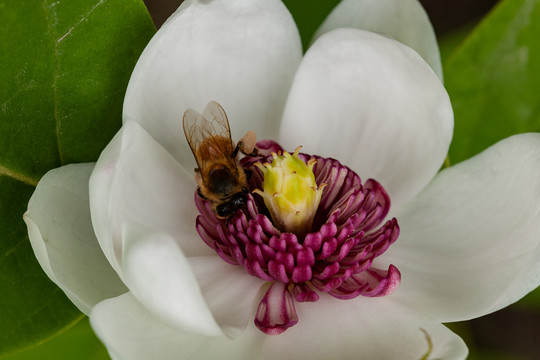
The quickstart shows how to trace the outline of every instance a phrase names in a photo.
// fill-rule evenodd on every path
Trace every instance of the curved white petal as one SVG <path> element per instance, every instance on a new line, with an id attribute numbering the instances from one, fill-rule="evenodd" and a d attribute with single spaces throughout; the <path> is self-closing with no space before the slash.
<path id="1" fill-rule="evenodd" d="M 113 242 L 111 208 L 110 200 L 113 176 L 120 152 L 123 133 L 123 128 L 113 138 L 102 152 L 93 170 L 89 180 L 89 189 L 90 199 L 89 203 L 92 222 L 97 239 L 102 250 L 111 265 L 122 279 L 123 273 L 120 266 L 120 261 L 121 245 L 120 241 Z"/>
<path id="2" fill-rule="evenodd" d="M 217 337 L 207 337 L 178 331 L 159 321 L 149 313 L 129 293 L 116 298 L 107 300 L 97 305 L 93 310 L 90 318 L 91 324 L 98 337 L 104 342 L 113 358 L 120 360 L 139 360 L 158 359 L 162 360 L 209 359 L 238 360 L 251 360 L 260 358 L 260 348 L 264 335 L 252 325 L 235 340 L 231 340 L 225 336 Z"/>
<path id="3" fill-rule="evenodd" d="M 401 230 L 400 237 L 379 261 L 396 265 L 402 273 L 402 283 L 392 296 L 431 314 L 442 322 L 465 320 L 481 316 L 509 305 L 540 285 L 540 134 L 522 134 L 505 139 L 469 160 L 442 171 L 424 191 L 404 209 L 403 215 L 397 217 Z"/>
<path id="4" fill-rule="evenodd" d="M 249 275 L 243 267 L 225 263 L 218 255 L 202 257 L 194 257 L 187 259 L 196 278 L 206 302 L 212 313 L 225 335 L 231 338 L 236 338 L 248 325 L 253 323 L 255 312 L 259 302 L 263 295 L 259 292 L 265 281 Z"/>
<path id="5" fill-rule="evenodd" d="M 93 231 L 90 215 L 88 195 L 88 179 L 95 164 L 73 164 L 49 171 L 40 181 L 30 200 L 27 211 L 23 217 L 28 227 L 29 238 L 36 257 L 46 273 L 66 294 L 75 305 L 85 314 L 89 314 L 92 307 L 102 300 L 122 294 L 127 290 L 103 254 Z"/>
<path id="6" fill-rule="evenodd" d="M 90 180 L 90 203 L 93 221 L 97 236 L 104 252 L 120 274 L 122 274 L 121 257 L 122 252 L 121 227 L 124 222 L 134 222 L 159 232 L 170 234 L 178 243 L 186 256 L 210 255 L 214 253 L 200 238 L 195 229 L 195 220 L 198 213 L 194 203 L 194 194 L 197 186 L 192 175 L 182 168 L 177 161 L 135 122 L 128 121 L 100 156 Z"/>
<path id="7" fill-rule="evenodd" d="M 418 312 L 391 300 L 387 297 L 381 298 L 358 297 L 350 300 L 338 300 L 325 295 L 316 303 L 296 303 L 299 323 L 282 334 L 268 337 L 264 342 L 262 359 L 304 360 L 349 359 L 421 359 L 429 350 L 428 342 L 422 329 L 426 331 L 434 345 L 428 359 L 466 359 L 467 348 L 460 338 L 438 322 L 426 318 Z"/>
<path id="8" fill-rule="evenodd" d="M 147 46 L 140 58 L 131 77 L 124 103 L 124 120 L 136 120 L 160 143 L 188 169 L 192 169 L 195 163 L 182 131 L 182 116 L 185 110 L 192 108 L 200 112 L 209 100 L 215 100 L 223 106 L 228 115 L 234 140 L 240 139 L 248 130 L 253 130 L 261 138 L 275 138 L 279 122 L 289 87 L 302 55 L 300 39 L 294 21 L 280 0 L 253 1 L 249 0 L 216 0 L 212 1 L 186 0 L 162 27 Z"/>
<path id="9" fill-rule="evenodd" d="M 228 264 L 216 255 L 186 258 L 174 240 L 166 234 L 150 233 L 133 224 L 124 224 L 124 255 L 123 260 L 125 280 L 132 293 L 148 310 L 164 322 L 177 329 L 211 335 L 225 335 L 232 339 L 238 336 L 252 322 L 255 311 L 261 297 L 260 288 L 265 282 L 248 274 L 242 267 Z"/>
<path id="10" fill-rule="evenodd" d="M 134 297 L 148 309 L 148 311 L 165 323 L 179 330 L 212 336 L 222 335 L 222 331 L 214 319 L 202 295 L 196 279 L 185 256 L 175 240 L 167 234 L 152 232 L 136 224 L 124 223 L 122 231 L 123 239 L 123 266 L 125 281 Z"/>
<path id="11" fill-rule="evenodd" d="M 418 0 L 342 0 L 334 9 L 316 32 L 314 38 L 315 39 L 328 32 L 338 28 L 350 27 L 379 33 L 389 36 L 414 49 L 426 61 L 441 80 L 443 76 L 439 50 L 435 33 L 427 15 Z"/>
<path id="12" fill-rule="evenodd" d="M 339 29 L 324 35 L 309 49 L 296 75 L 285 110 L 280 135 L 284 147 L 289 150 L 303 144 L 305 152 L 334 157 L 353 169 L 365 180 L 373 178 L 380 182 L 388 192 L 394 207 L 404 203 L 418 193 L 434 176 L 445 159 L 453 131 L 453 114 L 448 95 L 439 80 L 428 66 L 413 50 L 394 40 L 372 33 L 355 29 Z"/>

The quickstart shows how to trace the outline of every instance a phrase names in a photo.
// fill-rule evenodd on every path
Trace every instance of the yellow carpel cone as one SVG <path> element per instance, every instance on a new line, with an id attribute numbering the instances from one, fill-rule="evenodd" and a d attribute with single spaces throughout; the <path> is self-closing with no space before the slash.
<path id="1" fill-rule="evenodd" d="M 275 226 L 282 231 L 289 232 L 302 236 L 311 231 L 312 223 L 320 201 L 324 184 L 318 187 L 312 170 L 316 160 L 312 159 L 306 164 L 297 156 L 301 147 L 299 146 L 292 155 L 286 152 L 281 155 L 272 153 L 273 159 L 271 164 L 256 164 L 263 173 L 264 177 L 262 191 L 258 189 L 253 192 L 262 196 L 271 216 Z"/>

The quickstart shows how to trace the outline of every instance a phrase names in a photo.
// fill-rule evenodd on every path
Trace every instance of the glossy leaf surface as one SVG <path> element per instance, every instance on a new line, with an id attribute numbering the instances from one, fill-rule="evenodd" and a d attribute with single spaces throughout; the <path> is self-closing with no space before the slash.
<path id="1" fill-rule="evenodd" d="M 120 0 L 36 1 L 0 0 L 0 88 L 0 289 L 0 355 L 29 346 L 50 337 L 80 318 L 81 314 L 64 295 L 47 277 L 38 264 L 30 246 L 22 217 L 29 199 L 40 177 L 50 169 L 73 162 L 95 161 L 101 151 L 121 125 L 123 96 L 132 70 L 139 55 L 155 30 L 143 2 L 138 0 Z"/>

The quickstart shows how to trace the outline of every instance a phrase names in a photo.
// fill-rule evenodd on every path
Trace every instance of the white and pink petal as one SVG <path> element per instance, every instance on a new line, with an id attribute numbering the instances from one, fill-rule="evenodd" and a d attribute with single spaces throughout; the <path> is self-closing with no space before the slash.
<path id="1" fill-rule="evenodd" d="M 516 301 L 540 285 L 540 134 L 531 134 L 514 135 L 499 142 L 473 158 L 442 171 L 424 191 L 397 216 L 401 230 L 400 238 L 388 251 L 376 260 L 381 264 L 394 263 L 402 273 L 402 284 L 391 297 L 422 310 L 443 322 L 459 321 L 479 317 L 502 308 Z"/>
<path id="2" fill-rule="evenodd" d="M 194 360 L 203 359 L 248 360 L 260 358 L 261 344 L 264 339 L 264 335 L 252 325 L 238 337 L 233 340 L 225 336 L 204 336 L 178 330 L 167 325 L 148 312 L 132 295 L 128 293 L 116 298 L 106 300 L 97 305 L 93 310 L 90 319 L 93 328 L 97 335 L 106 346 L 113 360 L 137 360 L 158 359 L 163 360 L 190 359 Z"/>
<path id="3" fill-rule="evenodd" d="M 95 164 L 87 163 L 85 164 L 72 164 L 52 170 L 43 176 L 29 202 L 28 209 L 23 217 L 27 225 L 31 244 L 38 261 L 51 280 L 57 284 L 83 313 L 89 314 L 93 306 L 102 300 L 125 293 L 127 289 L 117 275 L 102 252 L 93 230 L 90 216 L 88 188 L 88 179 Z"/>
<path id="4" fill-rule="evenodd" d="M 133 296 L 152 314 L 159 320 L 180 331 L 190 332 L 210 336 L 221 336 L 222 332 L 205 301 L 199 286 L 187 259 L 175 240 L 169 235 L 165 233 L 153 232 L 137 224 L 131 223 L 124 223 L 122 228 L 123 244 L 123 268 L 125 281 Z"/>
<path id="5" fill-rule="evenodd" d="M 136 122 L 127 121 L 99 158 L 90 181 L 90 203 L 92 218 L 98 239 L 110 262 L 116 265 L 117 270 L 122 276 L 122 225 L 127 222 L 139 224 L 154 231 L 171 235 L 177 242 L 186 256 L 210 255 L 214 252 L 200 240 L 194 225 L 197 211 L 193 201 L 196 185 L 193 176 L 189 173 Z"/>
<path id="6" fill-rule="evenodd" d="M 429 352 L 429 358 L 450 360 L 465 359 L 467 354 L 467 348 L 461 339 L 437 321 L 426 317 L 421 313 L 388 298 L 374 298 L 360 297 L 350 300 L 340 300 L 324 295 L 316 303 L 297 303 L 296 307 L 300 321 L 297 325 L 287 330 L 284 334 L 267 337 L 263 345 L 262 360 L 280 359 L 287 360 L 365 359 L 420 359 Z M 425 334 L 433 344 L 431 349 Z"/>
<path id="7" fill-rule="evenodd" d="M 291 82 L 302 55 L 300 39 L 295 23 L 283 3 L 278 0 L 255 1 L 247 0 L 232 1 L 226 0 L 205 1 L 197 0 L 186 0 L 160 29 L 144 50 L 132 74 L 125 98 L 123 119 L 137 121 L 187 169 L 191 171 L 195 164 L 183 133 L 181 123 L 185 109 L 192 108 L 200 112 L 211 99 L 221 104 L 228 115 L 233 137 L 237 140 L 249 130 L 253 130 L 261 138 L 275 138 L 286 98 Z"/>
<path id="8" fill-rule="evenodd" d="M 224 334 L 233 340 L 242 333 L 249 325 L 253 325 L 254 315 L 256 307 L 263 295 L 262 288 L 265 282 L 259 278 L 249 275 L 242 266 L 228 264 L 216 255 L 200 257 L 192 257 L 187 260 L 196 278 L 207 305 Z"/>
<path id="9" fill-rule="evenodd" d="M 412 48 L 426 61 L 441 80 L 443 79 L 443 74 L 438 45 L 436 36 L 427 14 L 418 0 L 342 0 L 333 10 L 314 35 L 314 40 L 326 33 L 338 28 L 350 27 L 379 33 L 391 37 Z"/>
<path id="10" fill-rule="evenodd" d="M 284 113 L 280 134 L 280 142 L 287 151 L 303 144 L 303 151 L 324 156 L 334 157 L 353 169 L 363 179 L 373 178 L 382 184 L 389 194 L 394 208 L 400 206 L 415 196 L 435 175 L 446 157 L 453 130 L 453 114 L 449 98 L 442 84 L 422 58 L 416 52 L 396 41 L 380 35 L 356 29 L 339 29 L 322 35 L 308 50 L 294 80 Z"/>

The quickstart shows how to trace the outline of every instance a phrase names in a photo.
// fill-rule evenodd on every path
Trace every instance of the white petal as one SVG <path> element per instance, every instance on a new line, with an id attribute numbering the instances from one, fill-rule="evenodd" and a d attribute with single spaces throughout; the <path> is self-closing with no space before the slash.
<path id="1" fill-rule="evenodd" d="M 88 196 L 88 179 L 95 164 L 73 164 L 49 171 L 40 181 L 29 203 L 28 210 L 24 216 L 28 229 L 31 244 L 38 261 L 52 281 L 56 283 L 82 312 L 88 314 L 93 306 L 102 300 L 119 295 L 127 291 L 101 250 L 92 228 Z"/>
<path id="2" fill-rule="evenodd" d="M 89 179 L 90 207 L 91 217 L 96 237 L 103 252 L 111 265 L 122 279 L 123 273 L 120 264 L 121 245 L 120 241 L 113 242 L 112 231 L 112 223 L 110 197 L 111 195 L 112 181 L 119 155 L 122 141 L 123 129 L 121 129 L 102 152 Z"/>
<path id="3" fill-rule="evenodd" d="M 334 9 L 317 31 L 314 37 L 316 39 L 325 33 L 338 28 L 350 27 L 379 33 L 389 36 L 414 49 L 431 67 L 440 79 L 443 79 L 442 69 L 438 45 L 434 30 L 425 11 L 417 0 L 343 0 Z"/>
<path id="4" fill-rule="evenodd" d="M 187 259 L 200 287 L 206 302 L 218 324 L 226 335 L 231 338 L 237 337 L 248 325 L 253 323 L 255 310 L 263 294 L 260 293 L 261 286 L 266 282 L 248 274 L 243 267 L 229 264 L 225 262 L 217 256 L 207 256 L 205 257 L 194 257 Z"/>
<path id="5" fill-rule="evenodd" d="M 157 359 L 162 360 L 207 359 L 240 360 L 251 360 L 260 358 L 260 345 L 265 336 L 252 326 L 239 337 L 233 341 L 226 337 L 207 337 L 194 334 L 180 332 L 159 321 L 145 310 L 129 293 L 116 298 L 107 300 L 97 305 L 92 312 L 90 320 L 93 328 L 97 335 L 106 345 L 114 359 L 131 360 L 139 360 Z"/>
<path id="6" fill-rule="evenodd" d="M 125 223 L 123 227 L 123 267 L 126 284 L 137 299 L 155 316 L 163 322 L 179 330 L 212 336 L 223 334 L 205 302 L 193 273 L 184 254 L 174 239 L 166 234 L 152 232 L 134 224 Z"/>
<path id="7" fill-rule="evenodd" d="M 428 319 L 411 309 L 387 298 L 373 298 L 359 297 L 349 300 L 338 300 L 325 295 L 316 303 L 296 303 L 299 323 L 282 334 L 268 337 L 263 346 L 263 359 L 298 360 L 353 359 L 420 359 L 430 349 L 422 328 L 429 334 L 433 345 L 429 358 L 450 360 L 455 359 L 465 359 L 468 350 L 460 338 L 438 322 Z"/>
<path id="8" fill-rule="evenodd" d="M 376 34 L 355 29 L 339 29 L 324 35 L 309 49 L 296 75 L 285 110 L 280 137 L 286 149 L 293 149 L 299 145 L 304 145 L 303 151 L 336 158 L 353 169 L 365 180 L 373 178 L 380 182 L 388 192 L 394 207 L 404 203 L 420 191 L 434 176 L 445 159 L 453 131 L 453 114 L 448 95 L 439 80 L 424 61 L 414 51 L 398 42 Z"/>
<path id="9" fill-rule="evenodd" d="M 261 138 L 275 138 L 287 93 L 302 54 L 300 39 L 294 21 L 281 1 L 275 0 L 258 1 L 244 0 L 235 1 L 225 0 L 205 1 L 189 0 L 184 2 L 152 39 L 138 61 L 127 90 L 124 106 L 124 120 L 135 119 L 160 143 L 191 171 L 194 161 L 184 136 L 181 124 L 183 112 L 190 107 L 201 112 L 208 101 L 215 100 L 223 106 L 228 115 L 234 139 L 239 139 L 249 130 L 253 130 Z"/>
<path id="10" fill-rule="evenodd" d="M 97 236 L 104 251 L 112 263 L 117 264 L 117 269 L 121 274 L 121 227 L 124 222 L 139 223 L 158 232 L 168 233 L 176 239 L 186 256 L 194 256 L 215 254 L 199 237 L 195 228 L 195 220 L 198 213 L 194 203 L 194 194 L 197 187 L 192 175 L 182 168 L 174 158 L 140 127 L 136 122 L 128 121 L 124 125 L 120 133 L 114 138 L 101 155 L 90 180 L 90 188 L 92 217 Z"/>
<path id="11" fill-rule="evenodd" d="M 405 210 L 403 215 L 397 217 L 401 230 L 400 236 L 380 261 L 394 263 L 402 273 L 402 283 L 392 296 L 431 314 L 443 322 L 464 320 L 481 316 L 509 305 L 540 285 L 540 134 L 524 134 L 505 139 L 473 158 L 443 171 L 433 181 Z"/>

